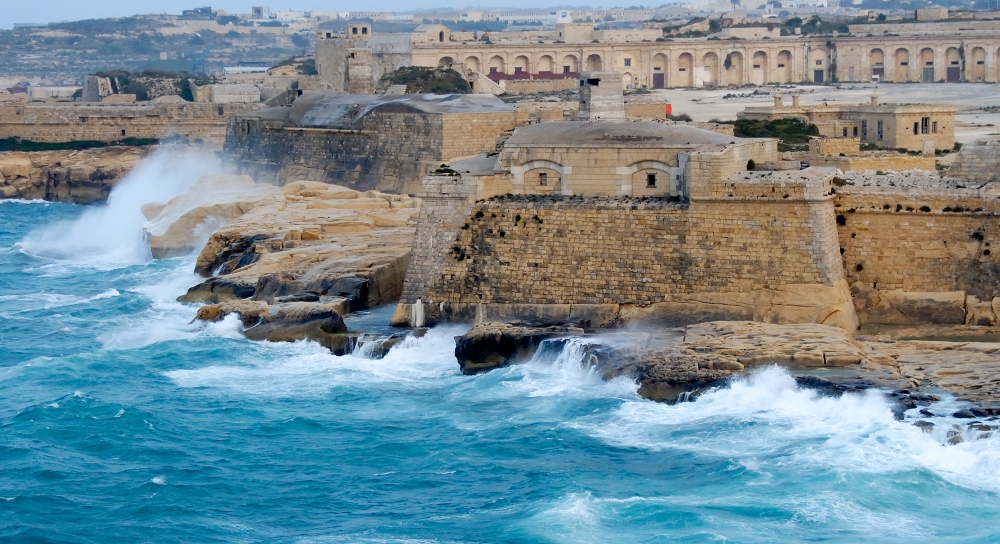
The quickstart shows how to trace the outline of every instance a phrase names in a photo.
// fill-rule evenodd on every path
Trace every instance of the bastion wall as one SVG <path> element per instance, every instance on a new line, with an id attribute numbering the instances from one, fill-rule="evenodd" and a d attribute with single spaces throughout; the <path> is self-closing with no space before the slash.
<path id="1" fill-rule="evenodd" d="M 841 267 L 832 197 L 831 175 L 812 179 L 754 177 L 741 183 L 720 182 L 693 189 L 690 202 L 668 197 L 585 197 L 530 195 L 507 195 L 471 203 L 458 178 L 438 185 L 449 188 L 434 198 L 424 197 L 413 255 L 395 322 L 434 321 L 476 321 L 514 318 L 576 321 L 595 327 L 647 319 L 681 323 L 718 319 L 749 319 L 773 322 L 820 322 L 852 329 L 858 324 Z"/>
<path id="2" fill-rule="evenodd" d="M 420 180 L 424 174 L 448 160 L 495 150 L 497 134 L 513 129 L 514 117 L 510 112 L 487 112 L 439 115 L 416 113 L 375 111 L 363 117 L 357 126 L 350 128 L 315 128 L 288 126 L 285 121 L 251 116 L 232 118 L 227 129 L 225 152 L 233 161 L 239 173 L 249 174 L 257 180 L 281 184 L 288 180 L 322 181 L 362 190 L 375 189 L 411 195 L 420 191 Z"/>
<path id="3" fill-rule="evenodd" d="M 18 101 L 0 102 L 0 139 L 13 137 L 40 142 L 61 142 L 85 140 L 118 141 L 127 138 L 153 139 L 177 136 L 190 140 L 221 146 L 225 138 L 227 118 L 231 115 L 247 112 L 257 108 L 258 104 L 171 103 L 163 104 L 121 104 L 73 103 L 41 104 Z"/>
<path id="4" fill-rule="evenodd" d="M 843 249 L 845 275 L 851 284 L 861 282 L 867 288 L 882 291 L 901 290 L 911 292 L 964 292 L 985 301 L 1000 296 L 1000 199 L 983 197 L 977 189 L 909 189 L 905 190 L 870 187 L 839 188 L 835 201 L 840 245 Z"/>

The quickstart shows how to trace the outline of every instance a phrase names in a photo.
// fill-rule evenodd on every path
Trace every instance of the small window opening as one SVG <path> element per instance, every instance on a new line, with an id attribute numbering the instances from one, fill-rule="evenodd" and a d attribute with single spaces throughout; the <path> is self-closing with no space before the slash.
<path id="1" fill-rule="evenodd" d="M 908 62 L 904 61 L 902 62 L 900 62 L 900 66 L 908 66 Z"/>
<path id="2" fill-rule="evenodd" d="M 848 135 L 848 131 L 847 127 L 844 127 L 842 130 L 842 136 L 846 138 Z"/>
<path id="3" fill-rule="evenodd" d="M 224 116 L 224 108 L 223 106 L 219 106 L 217 109 L 218 111 L 218 115 L 222 116 L 223 114 Z"/>
<path id="4" fill-rule="evenodd" d="M 880 120 L 878 121 L 877 122 L 877 138 L 878 142 L 883 140 L 884 128 L 884 121 Z"/>
<path id="5" fill-rule="evenodd" d="M 822 65 L 822 60 L 816 60 L 815 63 L 817 65 Z"/>
<path id="6" fill-rule="evenodd" d="M 444 42 L 444 33 L 445 32 L 441 31 L 439 33 L 438 39 L 439 37 L 439 42 Z"/>
<path id="7" fill-rule="evenodd" d="M 515 73 L 520 73 L 524 70 L 523 69 L 522 67 L 515 67 Z"/>
<path id="8" fill-rule="evenodd" d="M 356 27 L 352 27 L 352 33 L 353 35 L 357 35 L 358 33 L 358 28 Z"/>
<path id="9" fill-rule="evenodd" d="M 586 80 L 586 84 L 590 86 L 599 86 L 600 79 L 588 79 Z"/>
<path id="10" fill-rule="evenodd" d="M 563 66 L 563 73 L 569 73 L 570 71 L 570 66 Z"/>
<path id="11" fill-rule="evenodd" d="M 919 133 L 919 123 L 916 123 L 916 121 L 913 125 L 913 133 L 914 135 L 918 135 Z"/>
<path id="12" fill-rule="evenodd" d="M 923 117 L 921 120 L 921 134 L 930 134 L 930 117 Z"/>
<path id="13" fill-rule="evenodd" d="M 539 181 L 540 185 L 545 186 L 547 185 L 548 178 L 547 177 L 547 173 L 540 173 L 539 176 Z"/>
<path id="14" fill-rule="evenodd" d="M 629 58 L 625 58 L 624 61 L 624 66 L 629 67 L 631 66 L 631 59 Z"/>
<path id="15" fill-rule="evenodd" d="M 121 130 L 121 135 L 122 137 L 126 136 L 126 130 L 124 129 Z"/>
<path id="16" fill-rule="evenodd" d="M 362 30 L 362 34 L 364 35 L 368 34 L 368 28 L 366 27 L 364 27 L 360 30 Z"/>
<path id="17" fill-rule="evenodd" d="M 780 63 L 776 66 L 779 68 L 784 68 L 785 66 L 785 64 L 780 64 Z"/>
<path id="18" fill-rule="evenodd" d="M 490 67 L 490 73 L 497 73 L 498 69 L 497 67 Z"/>
<path id="19" fill-rule="evenodd" d="M 931 130 L 932 134 L 937 134 L 938 130 L 938 122 L 934 121 L 933 123 L 932 121 Z"/>
<path id="20" fill-rule="evenodd" d="M 646 176 L 646 184 L 647 188 L 655 188 L 656 186 L 656 174 L 654 173 L 647 173 Z"/>
<path id="21" fill-rule="evenodd" d="M 853 127 L 853 137 L 856 138 L 859 136 L 859 130 L 857 126 Z"/>

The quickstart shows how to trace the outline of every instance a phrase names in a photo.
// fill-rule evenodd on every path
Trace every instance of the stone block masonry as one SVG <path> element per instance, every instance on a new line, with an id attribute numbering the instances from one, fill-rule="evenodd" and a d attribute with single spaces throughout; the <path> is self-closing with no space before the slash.
<path id="1" fill-rule="evenodd" d="M 1000 294 L 1000 203 L 996 198 L 982 198 L 976 189 L 931 189 L 887 190 L 880 188 L 849 187 L 840 189 L 835 202 L 845 271 L 851 284 L 859 282 L 867 288 L 881 291 L 900 290 L 914 292 L 963 292 L 988 301 Z"/>
<path id="2" fill-rule="evenodd" d="M 86 140 L 105 141 L 117 141 L 127 138 L 156 139 L 174 136 L 219 147 L 223 144 L 228 116 L 234 114 L 247 112 L 257 108 L 259 104 L 217 104 L 181 102 L 125 104 L 65 103 L 31 103 L 20 101 L 0 101 L 0 139 L 18 138 L 40 142 L 61 142 Z"/>
<path id="3" fill-rule="evenodd" d="M 457 194 L 435 212 L 425 196 L 411 265 L 404 289 L 403 305 L 419 304 L 426 320 L 475 320 L 504 318 L 575 319 L 596 326 L 647 318 L 683 323 L 712 319 L 753 319 L 776 322 L 820 322 L 852 329 L 857 323 L 839 260 L 835 220 L 828 196 L 812 202 L 787 198 L 762 182 L 754 194 L 717 197 L 688 203 L 665 197 L 567 197 L 534 195 L 498 197 L 475 203 L 461 222 L 454 214 L 464 196 Z M 437 260 L 425 261 L 421 254 L 437 254 Z"/>

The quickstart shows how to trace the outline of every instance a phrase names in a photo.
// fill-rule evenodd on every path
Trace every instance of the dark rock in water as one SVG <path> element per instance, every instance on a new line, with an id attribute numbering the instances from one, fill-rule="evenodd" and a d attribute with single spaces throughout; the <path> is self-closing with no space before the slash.
<path id="1" fill-rule="evenodd" d="M 258 277 L 253 296 L 254 300 L 264 301 L 270 304 L 277 302 L 277 299 L 301 291 L 301 286 L 298 285 L 296 276 L 287 272 L 280 272 L 271 274 L 265 274 Z"/>
<path id="2" fill-rule="evenodd" d="M 329 336 L 347 332 L 347 328 L 339 314 L 331 308 L 320 304 L 304 303 L 299 302 L 281 306 L 276 313 L 267 316 L 258 324 L 245 330 L 244 335 L 252 340 L 286 341 L 290 342 L 305 339 L 312 339 L 330 348 L 332 340 Z"/>
<path id="3" fill-rule="evenodd" d="M 914 421 L 914 426 L 918 427 L 925 433 L 930 433 L 934 427 L 934 424 L 931 422 L 920 420 L 915 422 Z"/>
<path id="4" fill-rule="evenodd" d="M 340 277 L 336 278 L 328 277 L 324 277 L 320 281 L 311 283 L 307 288 L 316 291 L 325 296 L 333 296 L 347 298 L 350 302 L 350 310 L 353 312 L 364 310 L 368 308 L 370 296 L 370 281 L 366 279 L 351 277 Z"/>
<path id="5" fill-rule="evenodd" d="M 996 414 L 997 410 L 989 408 L 983 407 L 973 407 L 968 410 L 977 417 L 985 418 Z"/>
<path id="6" fill-rule="evenodd" d="M 933 413 L 926 409 L 921 409 L 919 412 L 920 414 L 925 416 L 928 417 L 934 417 Z"/>
<path id="7" fill-rule="evenodd" d="M 529 359 L 544 340 L 567 336 L 581 335 L 585 332 L 581 328 L 554 325 L 537 327 L 508 324 L 490 323 L 477 326 L 471 329 L 464 335 L 456 339 L 455 355 L 459 362 L 463 374 L 475 374 Z"/>
<path id="8" fill-rule="evenodd" d="M 192 303 L 196 302 L 212 304 L 230 300 L 250 298 L 254 295 L 255 285 L 236 279 L 231 279 L 219 277 L 214 277 L 190 288 L 185 294 L 176 298 L 180 302 Z"/>
<path id="9" fill-rule="evenodd" d="M 319 293 L 312 291 L 301 291 L 290 295 L 278 297 L 274 299 L 276 303 L 303 302 L 319 302 L 320 297 Z"/>
<path id="10" fill-rule="evenodd" d="M 358 349 L 363 356 L 373 359 L 381 359 L 385 357 L 393 347 L 405 340 L 405 336 L 399 335 L 393 335 L 391 336 L 371 337 L 359 338 L 357 344 Z"/>
<path id="11" fill-rule="evenodd" d="M 973 411 L 969 410 L 960 410 L 952 414 L 952 417 L 966 419 L 972 419 L 978 417 Z"/>

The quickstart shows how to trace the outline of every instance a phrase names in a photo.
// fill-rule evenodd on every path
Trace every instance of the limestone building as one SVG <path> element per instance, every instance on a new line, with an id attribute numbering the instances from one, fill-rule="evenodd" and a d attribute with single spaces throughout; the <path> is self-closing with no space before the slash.
<path id="1" fill-rule="evenodd" d="M 826 36 L 778 36 L 764 32 L 741 32 L 724 37 L 665 39 L 658 29 L 630 30 L 595 30 L 592 25 L 576 23 L 560 24 L 550 32 L 503 32 L 483 34 L 450 31 L 441 25 L 424 25 L 412 33 L 371 35 L 371 29 L 357 24 L 358 33 L 341 36 L 322 32 L 317 43 L 317 65 L 323 79 L 335 90 L 348 90 L 351 77 L 375 80 L 400 66 L 448 66 L 497 81 L 515 79 L 576 78 L 581 71 L 615 71 L 621 75 L 625 88 L 691 87 L 804 82 L 1000 82 L 1000 20 L 850 25 L 848 35 Z M 370 50 L 371 60 L 361 50 Z"/>
<path id="2" fill-rule="evenodd" d="M 927 146 L 931 149 L 951 149 L 954 145 L 955 117 L 958 109 L 954 106 L 943 104 L 881 104 L 874 95 L 868 104 L 852 105 L 800 105 L 798 96 L 792 95 L 790 104 L 786 105 L 783 96 L 775 96 L 773 107 L 749 107 L 737 115 L 739 119 L 757 119 L 770 120 L 784 118 L 795 118 L 817 125 L 822 136 L 837 138 L 859 138 L 862 144 L 870 144 L 886 148 L 902 148 L 921 151 Z"/>

